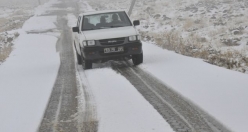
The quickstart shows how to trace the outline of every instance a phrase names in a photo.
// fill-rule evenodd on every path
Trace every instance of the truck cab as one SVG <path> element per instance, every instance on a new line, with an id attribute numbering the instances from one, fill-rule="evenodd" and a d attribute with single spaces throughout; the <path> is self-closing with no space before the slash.
<path id="1" fill-rule="evenodd" d="M 82 64 L 84 69 L 91 69 L 93 63 L 105 62 L 109 60 L 115 60 L 132 59 L 134 65 L 138 65 L 143 63 L 143 54 L 141 38 L 138 32 L 135 27 L 140 24 L 139 20 L 134 20 L 136 21 L 131 22 L 127 14 L 124 10 L 115 10 L 113 11 L 103 11 L 87 12 L 79 15 L 78 19 L 77 26 L 72 28 L 74 35 L 74 44 L 76 51 L 78 64 Z"/>

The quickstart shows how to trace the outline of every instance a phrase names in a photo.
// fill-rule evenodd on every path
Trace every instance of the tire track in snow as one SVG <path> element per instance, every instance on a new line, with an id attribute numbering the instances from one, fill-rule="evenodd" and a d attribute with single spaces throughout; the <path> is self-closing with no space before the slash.
<path id="1" fill-rule="evenodd" d="M 229 130 L 212 118 L 189 101 L 185 99 L 155 78 L 145 72 L 137 67 L 131 66 L 128 61 L 119 63 L 113 61 L 112 65 L 113 69 L 120 73 L 129 80 L 146 99 L 147 101 L 151 103 L 154 107 L 164 118 L 171 126 L 176 132 L 229 132 Z"/>
<path id="2" fill-rule="evenodd" d="M 98 122 L 96 119 L 96 114 L 95 107 L 92 95 L 88 88 L 89 85 L 83 81 L 88 79 L 84 78 L 80 78 L 83 76 L 79 72 L 80 68 L 77 67 L 73 58 L 74 54 L 72 44 L 72 38 L 71 29 L 67 25 L 67 21 L 65 17 L 69 12 L 65 10 L 56 10 L 45 15 L 58 15 L 58 21 L 57 26 L 62 32 L 59 40 L 57 46 L 57 50 L 61 51 L 61 65 L 55 85 L 46 111 L 43 120 L 39 129 L 39 131 L 43 132 L 55 132 L 59 131 L 74 132 L 97 132 L 98 126 Z M 68 0 L 62 0 L 61 3 L 54 5 L 57 7 L 65 9 L 68 7 L 76 7 L 74 12 L 71 12 L 76 15 L 79 13 L 78 10 L 77 0 L 70 1 Z"/>
<path id="3" fill-rule="evenodd" d="M 70 131 L 74 131 L 75 132 L 77 131 L 77 112 L 78 102 L 76 96 L 77 98 L 77 88 L 75 68 L 75 63 L 73 59 L 70 59 L 74 57 L 72 45 L 69 44 L 72 42 L 71 34 L 69 29 L 70 28 L 64 25 L 67 25 L 67 20 L 60 16 L 58 18 L 58 28 L 62 31 L 61 36 L 58 42 L 58 46 L 59 44 L 62 48 L 60 50 L 61 65 L 58 74 L 54 87 L 52 92 L 51 97 L 46 110 L 43 120 L 39 129 L 39 131 L 44 132 Z"/>
<path id="4" fill-rule="evenodd" d="M 77 73 L 78 93 L 78 105 L 79 103 L 78 110 L 78 123 L 80 130 L 78 131 L 87 132 L 97 132 L 98 130 L 98 121 L 97 116 L 96 105 L 93 94 L 90 89 L 91 89 L 86 76 L 83 70 L 80 65 L 78 66 L 76 66 L 77 71 L 76 75 Z"/>

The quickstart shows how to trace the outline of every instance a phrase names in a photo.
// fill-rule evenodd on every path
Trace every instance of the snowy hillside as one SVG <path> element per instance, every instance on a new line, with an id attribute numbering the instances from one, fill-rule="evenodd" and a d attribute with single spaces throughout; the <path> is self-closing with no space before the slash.
<path id="1" fill-rule="evenodd" d="M 187 56 L 201 58 L 212 64 L 213 64 L 242 72 L 248 71 L 248 20 L 248 2 L 244 0 L 228 0 L 230 1 L 222 0 L 176 0 L 172 1 L 158 0 L 137 0 L 131 18 L 142 20 L 139 28 L 144 40 L 156 43 L 162 47 Z M 96 1 L 89 1 L 90 5 L 96 9 L 94 10 L 117 9 L 128 9 L 131 1 L 111 0 L 98 0 Z"/>

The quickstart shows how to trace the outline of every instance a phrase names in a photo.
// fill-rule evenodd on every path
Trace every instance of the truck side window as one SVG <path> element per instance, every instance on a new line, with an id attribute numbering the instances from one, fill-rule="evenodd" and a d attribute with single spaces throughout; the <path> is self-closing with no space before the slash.
<path id="1" fill-rule="evenodd" d="M 85 17 L 84 18 L 82 24 L 83 29 L 86 30 L 93 30 L 95 27 L 95 25 L 91 23 L 90 22 L 89 18 Z"/>

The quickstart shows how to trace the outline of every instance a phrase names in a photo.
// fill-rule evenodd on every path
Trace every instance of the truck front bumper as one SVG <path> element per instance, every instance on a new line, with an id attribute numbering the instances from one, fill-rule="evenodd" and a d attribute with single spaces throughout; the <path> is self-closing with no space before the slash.
<path id="1" fill-rule="evenodd" d="M 131 55 L 141 54 L 143 52 L 142 49 L 142 43 L 140 42 L 131 42 L 133 43 L 128 43 L 116 45 L 100 46 L 88 47 L 84 47 L 83 50 L 83 55 L 86 60 L 91 60 L 93 62 L 100 61 L 104 61 L 120 59 L 128 57 L 131 57 Z M 122 52 L 108 53 L 104 53 L 104 49 L 107 48 L 111 48 L 113 47 L 123 47 L 124 49 L 124 51 Z"/>

